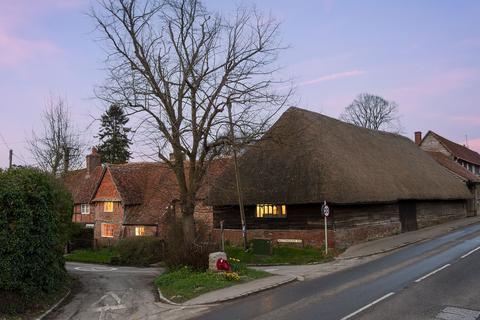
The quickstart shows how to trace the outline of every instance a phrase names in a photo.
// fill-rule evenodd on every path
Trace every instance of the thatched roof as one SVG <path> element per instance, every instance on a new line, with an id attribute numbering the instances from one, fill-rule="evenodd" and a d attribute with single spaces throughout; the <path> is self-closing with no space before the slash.
<path id="1" fill-rule="evenodd" d="M 297 108 L 289 108 L 259 142 L 246 149 L 239 161 L 245 204 L 270 203 L 282 203 L 291 204 L 328 202 L 340 204 L 392 202 L 403 199 L 469 199 L 470 194 L 464 183 L 450 174 L 410 140 L 400 135 L 361 128 L 317 113 Z M 237 203 L 237 198 L 233 168 L 227 168 L 209 194 L 208 203 L 215 205 L 233 205 Z"/>

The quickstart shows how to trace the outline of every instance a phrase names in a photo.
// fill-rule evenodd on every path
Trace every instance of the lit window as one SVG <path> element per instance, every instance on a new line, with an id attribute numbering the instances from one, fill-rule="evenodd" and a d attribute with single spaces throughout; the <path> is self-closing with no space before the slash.
<path id="1" fill-rule="evenodd" d="M 102 223 L 101 226 L 101 237 L 113 238 L 114 234 L 114 229 L 115 225 L 113 224 Z"/>
<path id="2" fill-rule="evenodd" d="M 286 205 L 282 205 L 262 204 L 257 204 L 256 209 L 256 218 L 282 218 L 286 217 Z"/>
<path id="3" fill-rule="evenodd" d="M 104 202 L 104 212 L 113 212 L 113 202 L 109 201 L 111 202 Z"/>
<path id="4" fill-rule="evenodd" d="M 135 236 L 144 236 L 145 234 L 144 226 L 139 226 L 135 227 Z"/>
<path id="5" fill-rule="evenodd" d="M 90 205 L 88 204 L 81 204 L 81 214 L 89 214 L 90 212 Z"/>
<path id="6" fill-rule="evenodd" d="M 94 224 L 87 224 L 86 223 L 85 228 L 90 228 L 90 229 L 94 228 Z"/>

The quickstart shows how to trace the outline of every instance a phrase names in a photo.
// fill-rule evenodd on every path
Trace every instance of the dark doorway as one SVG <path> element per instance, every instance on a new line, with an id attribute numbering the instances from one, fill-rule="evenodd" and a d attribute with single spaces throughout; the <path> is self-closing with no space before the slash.
<path id="1" fill-rule="evenodd" d="M 401 226 L 401 232 L 405 232 L 417 230 L 416 204 L 416 202 L 414 201 L 400 201 L 399 204 L 399 210 Z"/>

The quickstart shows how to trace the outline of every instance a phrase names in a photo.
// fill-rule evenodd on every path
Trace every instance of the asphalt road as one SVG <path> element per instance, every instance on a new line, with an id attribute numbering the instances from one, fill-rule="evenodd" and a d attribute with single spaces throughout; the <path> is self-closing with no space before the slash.
<path id="1" fill-rule="evenodd" d="M 374 261 L 317 279 L 296 283 L 255 295 L 227 304 L 215 308 L 197 319 L 303 319 L 436 319 L 471 319 L 464 315 L 475 315 L 476 310 L 480 310 L 480 287 L 478 283 L 480 276 L 480 250 L 470 252 L 480 247 L 480 225 L 473 225 L 432 240 L 404 248 Z M 454 296 L 463 295 L 462 300 Z"/>
<path id="2" fill-rule="evenodd" d="M 160 314 L 161 308 L 155 303 L 156 297 L 153 285 L 153 279 L 163 271 L 159 268 L 146 268 L 116 267 L 78 263 L 66 263 L 67 271 L 78 280 L 78 286 L 74 288 L 70 298 L 45 319 L 99 320 L 116 319 L 144 319 L 147 315 L 154 316 Z"/>

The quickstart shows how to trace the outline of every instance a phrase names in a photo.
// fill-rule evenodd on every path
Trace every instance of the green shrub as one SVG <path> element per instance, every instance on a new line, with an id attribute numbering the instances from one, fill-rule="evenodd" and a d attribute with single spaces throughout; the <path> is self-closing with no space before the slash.
<path id="1" fill-rule="evenodd" d="M 146 266 L 161 261 L 163 258 L 163 249 L 164 245 L 162 240 L 156 237 L 148 236 L 142 237 L 131 237 L 123 239 L 119 242 L 116 248 L 118 252 L 118 258 L 112 262 L 127 265 Z"/>
<path id="2" fill-rule="evenodd" d="M 57 291 L 65 282 L 67 275 L 64 266 L 63 252 L 66 243 L 71 222 L 72 203 L 70 194 L 52 177 L 35 169 L 29 168 L 17 168 L 6 171 L 0 171 L 0 296 L 9 298 L 0 300 L 0 313 L 14 313 L 23 312 L 31 302 L 38 302 Z"/>

